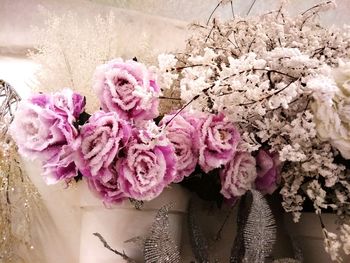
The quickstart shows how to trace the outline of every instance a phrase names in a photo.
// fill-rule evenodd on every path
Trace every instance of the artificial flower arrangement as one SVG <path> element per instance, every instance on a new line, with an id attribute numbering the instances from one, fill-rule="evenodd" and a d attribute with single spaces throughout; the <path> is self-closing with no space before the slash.
<path id="1" fill-rule="evenodd" d="M 101 110 L 90 115 L 84 111 L 85 98 L 69 89 L 53 94 L 37 94 L 21 102 L 11 128 L 11 133 L 18 145 L 20 154 L 29 158 L 40 158 L 43 163 L 43 176 L 48 185 L 63 181 L 67 182 L 81 175 L 87 179 L 90 189 L 94 192 L 106 203 L 117 203 L 128 198 L 143 201 L 155 199 L 170 183 L 178 183 L 193 173 L 197 166 L 206 174 L 227 164 L 227 169 L 220 170 L 223 184 L 222 194 L 226 195 L 234 185 L 229 180 L 237 180 L 236 188 L 237 196 L 250 189 L 256 178 L 256 162 L 254 157 L 247 153 L 237 153 L 236 149 L 240 139 L 240 135 L 232 122 L 228 121 L 222 113 L 216 114 L 182 110 L 165 116 L 157 123 L 154 118 L 158 117 L 158 109 L 160 90 L 153 72 L 140 63 L 132 60 L 115 59 L 98 67 L 95 73 L 93 87 L 101 103 Z M 237 165 L 247 170 L 243 173 L 250 177 L 241 185 L 239 176 L 232 176 Z M 228 179 L 230 173 L 233 179 Z"/>
<path id="2" fill-rule="evenodd" d="M 323 28 L 316 19 L 317 14 L 334 6 L 334 1 L 327 1 L 311 8 L 295 18 L 289 17 L 282 6 L 279 10 L 257 17 L 237 18 L 224 22 L 214 18 L 205 25 L 194 24 L 194 35 L 188 40 L 185 52 L 159 55 L 159 66 L 149 68 L 134 60 L 114 59 L 98 67 L 93 78 L 93 88 L 100 102 L 101 110 L 91 114 L 85 112 L 85 98 L 69 89 L 52 94 L 37 94 L 21 102 L 10 130 L 22 156 L 42 159 L 45 180 L 49 184 L 85 177 L 91 190 L 107 204 L 119 203 L 126 199 L 145 201 L 155 199 L 170 183 L 181 183 L 205 199 L 216 200 L 219 204 L 224 200 L 233 203 L 251 189 L 256 189 L 265 194 L 272 194 L 278 188 L 284 209 L 293 213 L 295 221 L 299 221 L 305 200 L 309 199 L 317 215 L 327 209 L 338 213 L 342 236 L 338 237 L 324 229 L 326 250 L 331 254 L 333 260 L 339 260 L 340 246 L 349 254 L 350 227 L 348 222 L 350 190 L 349 175 L 350 142 L 349 135 L 349 82 L 350 34 L 347 28 Z M 182 106 L 159 117 L 159 100 L 179 99 L 163 96 L 167 88 L 180 91 Z M 223 4 L 231 1 L 218 1 Z"/>
<path id="3" fill-rule="evenodd" d="M 302 211 L 309 207 L 319 215 L 325 239 L 325 248 L 334 261 L 342 261 L 339 254 L 342 247 L 346 254 L 350 255 L 350 226 L 349 222 L 350 208 L 350 132 L 349 127 L 350 35 L 349 26 L 324 28 L 316 17 L 322 12 L 336 7 L 335 1 L 326 1 L 312 7 L 295 17 L 290 17 L 282 4 L 279 9 L 260 16 L 242 18 L 238 17 L 224 22 L 214 18 L 205 25 L 195 23 L 193 33 L 187 42 L 186 51 L 174 54 L 164 54 L 159 56 L 160 73 L 163 86 L 173 89 L 180 88 L 180 96 L 184 103 L 190 103 L 193 110 L 215 113 L 224 112 L 228 120 L 235 124 L 241 137 L 232 160 L 225 164 L 221 174 L 221 193 L 227 198 L 237 198 L 253 187 L 266 193 L 271 193 L 278 188 L 281 196 L 284 210 L 293 214 L 294 221 L 298 223 Z M 321 217 L 322 212 L 336 212 L 340 229 L 339 236 L 326 230 Z M 232 1 L 219 1 L 218 5 L 230 3 Z"/>

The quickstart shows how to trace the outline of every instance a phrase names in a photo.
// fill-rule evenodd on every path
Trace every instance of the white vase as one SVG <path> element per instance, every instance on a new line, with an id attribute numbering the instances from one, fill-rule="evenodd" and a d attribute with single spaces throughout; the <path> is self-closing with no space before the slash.
<path id="1" fill-rule="evenodd" d="M 303 263 L 328 263 L 332 262 L 330 256 L 325 252 L 324 245 L 324 239 L 319 219 L 317 215 L 313 213 L 302 213 L 301 217 L 300 222 L 294 223 L 291 216 L 285 216 L 285 224 L 290 236 L 296 243 L 301 250 L 303 254 L 304 259 Z M 337 230 L 337 226 L 335 223 L 336 219 L 336 215 L 331 213 L 327 214 L 322 214 L 322 219 L 325 225 L 327 230 L 334 233 L 339 234 L 339 230 Z M 350 262 L 350 255 L 346 256 L 341 249 L 341 255 L 343 258 L 343 262 Z"/>
<path id="2" fill-rule="evenodd" d="M 187 191 L 178 185 L 173 185 L 169 188 L 165 189 L 161 195 L 155 199 L 149 202 L 145 202 L 141 210 L 137 210 L 129 201 L 125 201 L 123 204 L 115 205 L 111 208 L 107 208 L 103 205 L 101 200 L 98 199 L 89 191 L 87 186 L 83 187 L 81 201 L 82 217 L 81 228 L 80 251 L 80 263 L 109 263 L 126 262 L 121 257 L 106 249 L 98 238 L 92 234 L 96 232 L 101 234 L 112 248 L 124 253 L 129 257 L 142 263 L 143 258 L 143 253 L 142 248 L 138 247 L 137 244 L 130 242 L 124 243 L 134 237 L 143 237 L 147 235 L 151 225 L 158 210 L 162 206 L 173 202 L 174 204 L 169 214 L 170 225 L 170 229 L 180 249 L 181 244 L 182 228 L 185 213 L 187 212 L 188 195 Z"/>
<path id="3" fill-rule="evenodd" d="M 40 161 L 32 161 L 23 159 L 22 162 L 23 169 L 29 177 L 37 189 L 40 194 L 43 207 L 31 211 L 34 217 L 31 223 L 32 244 L 34 247 L 34 251 L 27 262 L 54 263 L 77 263 L 79 260 L 80 227 L 81 217 L 78 200 L 80 195 L 80 190 L 78 185 L 73 185 L 67 188 L 65 184 L 47 185 L 44 181 L 42 174 L 42 165 Z M 36 259 L 33 254 L 40 253 L 40 260 Z"/>

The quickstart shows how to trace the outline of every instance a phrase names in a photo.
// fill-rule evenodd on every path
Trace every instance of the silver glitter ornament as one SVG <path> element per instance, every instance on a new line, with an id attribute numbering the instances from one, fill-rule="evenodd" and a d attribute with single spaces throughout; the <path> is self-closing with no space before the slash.
<path id="1" fill-rule="evenodd" d="M 134 209 L 141 210 L 144 204 L 144 203 L 145 202 L 141 201 L 135 199 L 129 198 L 130 203 L 136 208 Z"/>
<path id="2" fill-rule="evenodd" d="M 231 252 L 230 263 L 263 263 L 267 257 L 271 254 L 276 238 L 276 230 L 275 221 L 270 208 L 262 194 L 256 190 L 252 190 L 245 195 L 241 197 L 239 208 L 240 213 L 238 214 L 237 221 L 237 232 L 233 247 Z"/>
<path id="3" fill-rule="evenodd" d="M 276 238 L 276 229 L 275 220 L 273 216 L 272 212 L 266 200 L 260 192 L 253 190 L 251 190 L 253 200 L 247 220 L 244 231 L 245 258 L 243 262 L 252 263 L 258 263 L 265 262 L 265 259 L 271 254 Z"/>
<path id="4" fill-rule="evenodd" d="M 244 239 L 244 231 L 247 220 L 249 214 L 250 208 L 252 201 L 252 195 L 245 195 L 240 198 L 240 200 L 238 210 L 239 212 L 237 216 L 236 224 L 237 228 L 237 232 L 232 249 L 231 250 L 230 263 L 241 263 L 243 259 L 245 254 Z"/>
<path id="5" fill-rule="evenodd" d="M 151 227 L 149 236 L 145 239 L 144 252 L 145 263 L 179 263 L 181 262 L 179 250 L 170 232 L 169 223 L 169 210 L 173 205 L 166 205 L 160 208 Z"/>
<path id="6" fill-rule="evenodd" d="M 192 249 L 192 251 L 197 262 L 204 263 L 209 263 L 209 259 L 208 244 L 206 239 L 201 229 L 196 220 L 195 209 L 193 200 L 191 200 L 188 211 L 188 227 L 190 242 Z"/>
<path id="7" fill-rule="evenodd" d="M 20 98 L 16 91 L 9 84 L 0 79 L 0 263 L 21 262 L 31 262 L 32 258 L 36 262 L 41 259 L 42 253 L 34 247 L 32 236 L 32 223 L 34 219 L 34 214 L 42 209 L 42 201 L 39 194 L 29 178 L 22 169 L 20 165 L 20 158 L 15 144 L 8 133 L 8 128 L 14 117 L 14 112 L 16 111 Z"/>

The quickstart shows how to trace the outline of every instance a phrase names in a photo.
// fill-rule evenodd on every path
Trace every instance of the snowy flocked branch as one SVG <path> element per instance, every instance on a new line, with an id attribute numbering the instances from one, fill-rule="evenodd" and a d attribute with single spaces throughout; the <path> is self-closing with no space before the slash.
<path id="1" fill-rule="evenodd" d="M 240 16 L 224 22 L 214 17 L 208 25 L 194 24 L 192 37 L 188 40 L 186 50 L 179 54 L 163 54 L 158 57 L 159 63 L 160 81 L 169 88 L 179 87 L 184 104 L 190 102 L 190 109 L 213 112 L 224 112 L 238 127 L 242 136 L 239 150 L 254 152 L 261 148 L 277 153 L 282 164 L 280 190 L 283 200 L 282 205 L 287 212 L 292 212 L 295 222 L 299 220 L 305 199 L 310 199 L 316 212 L 320 213 L 324 209 L 331 209 L 337 213 L 342 224 L 343 233 L 347 233 L 346 221 L 350 214 L 349 200 L 350 196 L 349 172 L 350 144 L 349 114 L 350 110 L 350 28 L 322 27 L 317 16 L 322 12 L 335 7 L 334 1 L 327 1 L 317 5 L 294 17 L 289 16 L 283 5 L 278 10 L 259 16 L 241 18 Z M 343 236 L 342 241 L 345 251 L 349 253 L 346 243 Z"/>

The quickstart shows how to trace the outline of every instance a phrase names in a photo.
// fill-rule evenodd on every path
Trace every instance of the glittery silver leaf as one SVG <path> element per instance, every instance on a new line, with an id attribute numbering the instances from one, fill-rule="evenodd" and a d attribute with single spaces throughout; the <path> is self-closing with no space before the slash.
<path id="1" fill-rule="evenodd" d="M 196 216 L 195 211 L 194 202 L 195 201 L 191 200 L 189 205 L 188 214 L 188 227 L 190 242 L 192 249 L 192 251 L 194 255 L 197 262 L 202 263 L 208 263 L 209 261 L 208 244 L 206 239 L 201 229 L 196 220 Z"/>
<path id="2" fill-rule="evenodd" d="M 145 240 L 144 253 L 145 263 L 180 263 L 180 253 L 178 248 L 175 242 L 170 233 L 169 224 L 169 210 L 172 205 L 165 205 L 158 211 L 154 221 L 151 227 L 150 234 Z"/>
<path id="3" fill-rule="evenodd" d="M 244 241 L 244 231 L 245 227 L 248 217 L 252 200 L 252 196 L 250 195 L 245 195 L 241 197 L 238 210 L 239 212 L 237 216 L 237 232 L 232 249 L 231 250 L 230 263 L 241 263 L 243 260 L 245 252 Z"/>
<path id="4" fill-rule="evenodd" d="M 276 229 L 275 220 L 273 216 L 270 208 L 262 194 L 259 192 L 251 189 L 252 199 L 253 197 L 252 203 L 245 227 L 244 232 L 244 236 L 245 256 L 243 262 L 252 263 L 260 263 L 265 262 L 265 259 L 271 254 L 276 238 Z"/>
<path id="5" fill-rule="evenodd" d="M 144 204 L 144 203 L 145 202 L 141 201 L 135 199 L 129 198 L 130 203 L 136 208 L 134 209 L 141 210 Z"/>
<path id="6" fill-rule="evenodd" d="M 29 257 L 35 262 L 42 262 L 44 255 L 41 250 L 33 246 L 34 242 L 32 233 L 36 231 L 32 224 L 33 220 L 37 219 L 37 215 L 45 212 L 43 204 L 40 195 L 30 179 L 20 165 L 20 157 L 18 153 L 16 145 L 8 133 L 9 126 L 13 120 L 15 112 L 20 101 L 20 97 L 12 86 L 0 79 L 0 262 L 4 263 L 15 262 L 29 262 Z"/>

